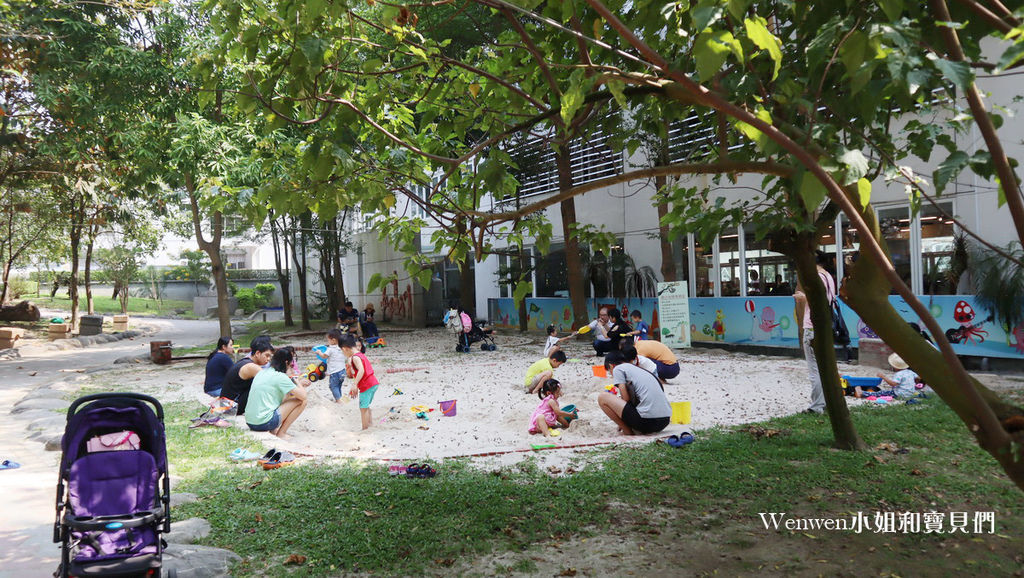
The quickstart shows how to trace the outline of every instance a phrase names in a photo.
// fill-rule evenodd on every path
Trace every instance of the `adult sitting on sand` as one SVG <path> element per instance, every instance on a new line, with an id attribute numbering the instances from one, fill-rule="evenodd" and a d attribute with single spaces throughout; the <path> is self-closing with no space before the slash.
<path id="1" fill-rule="evenodd" d="M 259 372 L 253 380 L 249 400 L 249 412 L 245 419 L 251 431 L 267 431 L 283 439 L 290 439 L 286 432 L 307 406 L 307 388 L 310 382 L 304 378 L 297 378 L 290 375 L 294 358 L 294 353 L 291 347 L 283 347 L 275 352 L 270 362 L 270 367 Z"/>
<path id="2" fill-rule="evenodd" d="M 214 350 L 209 354 L 206 366 L 204 386 L 204 392 L 212 397 L 220 397 L 225 376 L 234 364 L 233 353 L 234 355 L 233 342 L 232 337 L 220 337 Z"/>
<path id="3" fill-rule="evenodd" d="M 608 333 L 612 326 L 609 317 L 609 311 L 608 307 L 600 307 L 597 319 L 588 324 L 589 329 L 594 333 L 593 347 L 597 356 L 602 356 L 613 349 L 611 338 Z"/>
<path id="4" fill-rule="evenodd" d="M 657 366 L 657 374 L 660 379 L 665 380 L 671 379 L 677 376 L 680 372 L 680 366 L 677 358 L 670 348 L 658 341 L 650 340 L 645 340 L 632 343 L 623 342 L 624 345 L 631 345 L 635 347 L 639 355 L 646 357 L 654 361 Z"/>
<path id="5" fill-rule="evenodd" d="M 367 338 L 374 337 L 379 337 L 379 331 L 374 321 L 375 309 L 373 303 L 368 303 L 365 308 L 364 311 L 360 313 L 360 325 L 363 336 Z"/>
<path id="6" fill-rule="evenodd" d="M 237 402 L 237 415 L 244 415 L 253 380 L 274 353 L 274 349 L 268 336 L 258 336 L 251 341 L 249 354 L 234 364 L 228 371 L 224 378 L 221 396 Z"/>
<path id="7" fill-rule="evenodd" d="M 606 391 L 598 395 L 598 403 L 605 414 L 617 424 L 624 435 L 632 435 L 636 432 L 646 434 L 662 431 L 670 423 L 671 407 L 657 377 L 647 371 L 628 362 L 621 351 L 612 351 L 605 355 L 605 369 L 609 370 L 619 391 L 619 396 Z"/>

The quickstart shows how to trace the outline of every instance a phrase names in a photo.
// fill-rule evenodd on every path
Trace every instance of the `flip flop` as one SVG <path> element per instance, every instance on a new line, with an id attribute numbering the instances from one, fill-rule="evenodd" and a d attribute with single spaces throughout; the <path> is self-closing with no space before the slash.
<path id="1" fill-rule="evenodd" d="M 685 432 L 679 435 L 672 435 L 665 439 L 666 443 L 672 447 L 677 448 L 693 443 L 694 437 L 689 432 Z"/>
<path id="2" fill-rule="evenodd" d="M 238 461 L 244 461 L 256 459 L 260 457 L 258 453 L 242 448 L 237 448 L 228 456 L 230 459 Z"/>
<path id="3" fill-rule="evenodd" d="M 295 456 L 285 450 L 280 452 L 276 452 L 273 457 L 262 465 L 264 470 L 276 469 L 284 466 L 288 466 L 293 464 L 295 460 Z"/>
<path id="4" fill-rule="evenodd" d="M 20 468 L 20 464 L 9 460 L 3 460 L 0 464 L 0 470 L 13 469 Z"/>
<path id="5" fill-rule="evenodd" d="M 257 460 L 257 464 L 262 466 L 263 464 L 272 459 L 277 452 L 276 448 L 271 448 L 267 453 Z"/>

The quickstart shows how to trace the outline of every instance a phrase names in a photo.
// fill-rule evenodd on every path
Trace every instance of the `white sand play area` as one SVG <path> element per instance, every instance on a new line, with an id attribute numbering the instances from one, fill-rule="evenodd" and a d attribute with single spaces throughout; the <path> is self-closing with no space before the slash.
<path id="1" fill-rule="evenodd" d="M 382 384 L 373 402 L 374 427 L 363 433 L 356 403 L 334 404 L 326 382 L 317 382 L 310 388 L 310 405 L 290 430 L 293 439 L 284 444 L 269 434 L 256 434 L 266 445 L 285 446 L 297 452 L 327 456 L 413 460 L 530 450 L 532 444 L 550 442 L 562 447 L 608 443 L 645 443 L 681 431 L 745 423 L 798 412 L 807 407 L 810 389 L 804 360 L 795 358 L 756 356 L 704 349 L 678 350 L 683 371 L 665 387 L 670 401 L 691 401 L 692 424 L 673 425 L 657 435 L 624 437 L 598 407 L 596 397 L 611 380 L 593 376 L 591 366 L 603 363 L 587 342 L 570 342 L 565 349 L 570 361 L 555 371 L 555 377 L 562 382 L 564 394 L 559 405 L 576 404 L 580 417 L 557 439 L 527 434 L 528 419 L 539 402 L 538 396 L 524 394 L 523 377 L 527 367 L 542 356 L 541 337 L 497 334 L 498 351 L 481 351 L 477 344 L 470 353 L 456 353 L 454 336 L 439 328 L 410 331 L 383 331 L 389 347 L 366 350 Z M 457 416 L 443 417 L 437 403 L 456 399 Z M 415 417 L 413 406 L 433 407 L 426 420 Z M 287 340 L 294 345 L 317 345 L 324 341 L 313 338 Z M 196 384 L 202 380 L 202 365 L 196 364 L 192 370 Z M 206 401 L 198 384 L 192 387 L 195 400 Z M 300 354 L 300 364 L 304 365 L 313 359 L 311 352 Z M 856 374 L 856 368 L 843 366 L 842 371 Z M 246 428 L 240 419 L 235 426 Z"/>

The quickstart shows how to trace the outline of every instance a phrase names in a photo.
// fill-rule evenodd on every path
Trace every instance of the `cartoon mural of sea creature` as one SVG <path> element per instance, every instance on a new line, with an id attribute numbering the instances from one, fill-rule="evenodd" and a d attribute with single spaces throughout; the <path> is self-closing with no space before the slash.
<path id="1" fill-rule="evenodd" d="M 1014 349 L 1019 353 L 1024 354 L 1024 323 L 1020 323 L 1012 329 L 1008 336 L 1008 345 Z M 1014 341 L 1010 342 L 1010 337 L 1012 337 Z"/>
<path id="2" fill-rule="evenodd" d="M 857 327 L 858 337 L 861 338 L 877 339 L 877 335 L 870 327 L 865 324 L 862 320 L 858 319 Z"/>
<path id="3" fill-rule="evenodd" d="M 529 312 L 531 313 L 535 313 L 541 311 L 541 308 L 535 303 L 530 303 Z"/>
<path id="4" fill-rule="evenodd" d="M 712 326 L 714 340 L 719 341 L 724 341 L 725 330 L 724 319 L 724 314 L 721 309 L 717 309 L 715 314 L 716 318 Z"/>
<path id="5" fill-rule="evenodd" d="M 992 316 L 976 324 L 970 323 L 975 319 L 976 314 L 971 305 L 961 299 L 955 306 L 953 314 L 954 320 L 961 325 L 959 327 L 950 329 L 946 331 L 946 337 L 952 343 L 969 343 L 973 344 L 975 337 L 980 344 L 984 341 L 989 332 L 981 329 L 984 323 L 992 320 Z"/>
<path id="6" fill-rule="evenodd" d="M 769 305 L 762 309 L 759 323 L 757 314 L 752 314 L 754 325 L 752 329 L 751 341 L 765 341 L 771 339 L 773 330 L 781 324 L 775 321 L 775 312 Z"/>

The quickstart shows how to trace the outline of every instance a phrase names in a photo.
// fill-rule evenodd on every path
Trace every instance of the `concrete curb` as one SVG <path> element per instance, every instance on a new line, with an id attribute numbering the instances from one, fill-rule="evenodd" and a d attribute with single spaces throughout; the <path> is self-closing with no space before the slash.
<path id="1" fill-rule="evenodd" d="M 24 347 L 39 351 L 55 351 L 81 348 L 150 335 L 154 333 L 153 328 L 148 327 L 110 334 L 102 334 L 90 336 L 82 336 L 54 341 L 37 345 L 33 344 L 14 348 L 0 350 L 0 360 L 21 358 L 20 348 Z"/>

